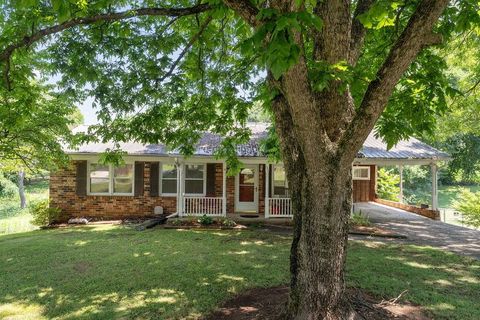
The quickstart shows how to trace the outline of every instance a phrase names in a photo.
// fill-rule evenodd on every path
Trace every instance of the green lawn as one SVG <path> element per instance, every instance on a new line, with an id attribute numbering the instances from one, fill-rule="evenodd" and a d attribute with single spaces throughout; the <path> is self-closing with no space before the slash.
<path id="1" fill-rule="evenodd" d="M 215 308 L 220 303 L 234 294 L 251 287 L 265 287 L 288 283 L 288 258 L 291 238 L 260 231 L 184 231 L 155 229 L 139 232 L 124 227 L 96 226 L 31 232 L 0 236 L 0 318 L 15 316 L 24 319 L 133 319 L 195 319 Z M 364 242 L 351 242 L 348 259 L 348 282 L 385 298 L 392 298 L 407 289 L 406 299 L 424 306 L 438 319 L 480 319 L 480 262 L 431 249 L 408 246 L 390 246 Z"/>
<path id="2" fill-rule="evenodd" d="M 477 192 L 480 191 L 480 186 L 439 186 L 438 193 L 439 208 L 452 208 L 452 204 L 457 198 L 461 189 L 466 188 L 473 192 Z"/>
<path id="3" fill-rule="evenodd" d="M 20 203 L 19 196 L 17 195 L 14 197 L 7 197 L 9 198 L 0 197 L 0 235 L 5 234 L 30 231 L 37 228 L 30 223 L 31 218 L 28 208 L 22 210 L 20 207 Z M 26 186 L 25 191 L 28 205 L 37 201 L 43 200 L 48 198 L 48 181 L 42 180 Z"/>

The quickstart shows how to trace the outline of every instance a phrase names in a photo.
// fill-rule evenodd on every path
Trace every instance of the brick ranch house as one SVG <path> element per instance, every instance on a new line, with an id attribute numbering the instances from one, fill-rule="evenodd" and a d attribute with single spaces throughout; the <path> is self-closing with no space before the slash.
<path id="1" fill-rule="evenodd" d="M 265 218 L 291 217 L 289 186 L 281 163 L 271 163 L 259 150 L 259 143 L 266 135 L 267 124 L 251 124 L 252 135 L 249 143 L 237 147 L 237 153 L 243 164 L 241 171 L 235 176 L 227 176 L 225 162 L 214 158 L 213 154 L 221 141 L 221 137 L 206 132 L 197 144 L 193 156 L 187 158 L 161 144 L 144 145 L 139 143 L 124 143 L 120 146 L 126 153 L 125 164 L 117 167 L 99 164 L 99 155 L 113 145 L 97 143 L 87 144 L 76 150 L 65 150 L 72 160 L 69 167 L 51 173 L 50 186 L 50 206 L 61 208 L 65 217 L 88 217 L 103 219 L 151 216 L 155 212 L 162 211 L 167 214 L 176 213 L 180 216 L 194 215 L 231 216 L 238 214 L 255 214 Z M 448 155 L 433 148 L 413 138 L 399 143 L 393 148 L 387 151 L 385 143 L 370 134 L 352 165 L 354 202 L 378 201 L 376 195 L 376 185 L 377 167 L 383 165 L 398 165 L 401 173 L 403 165 L 431 165 L 433 177 L 431 209 L 437 210 L 437 162 L 448 159 Z M 76 130 L 86 130 L 85 126 Z"/>

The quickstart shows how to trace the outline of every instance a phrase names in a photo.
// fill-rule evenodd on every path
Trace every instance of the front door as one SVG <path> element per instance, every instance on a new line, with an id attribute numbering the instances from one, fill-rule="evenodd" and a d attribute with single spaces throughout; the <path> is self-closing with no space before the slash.
<path id="1" fill-rule="evenodd" d="M 235 208 L 237 212 L 247 212 L 258 213 L 258 165 L 249 165 L 243 167 L 239 173 L 236 178 L 236 188 L 235 193 L 236 195 Z"/>

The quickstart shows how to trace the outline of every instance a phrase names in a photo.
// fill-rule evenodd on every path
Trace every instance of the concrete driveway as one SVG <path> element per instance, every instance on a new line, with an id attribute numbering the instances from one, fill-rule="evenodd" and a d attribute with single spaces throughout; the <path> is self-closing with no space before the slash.
<path id="1" fill-rule="evenodd" d="M 361 212 L 369 217 L 370 221 L 379 226 L 407 236 L 408 238 L 404 240 L 385 240 L 405 243 L 431 246 L 479 259 L 480 259 L 480 231 L 466 228 L 432 220 L 413 213 L 375 203 L 357 203 L 354 208 L 355 212 Z"/>

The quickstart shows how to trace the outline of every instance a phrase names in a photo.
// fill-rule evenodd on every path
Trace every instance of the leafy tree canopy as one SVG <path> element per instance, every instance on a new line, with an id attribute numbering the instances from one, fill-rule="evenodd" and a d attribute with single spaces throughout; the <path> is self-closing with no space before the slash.
<path id="1" fill-rule="evenodd" d="M 90 130 L 102 140 L 155 142 L 162 141 L 189 154 L 201 131 L 209 130 L 227 137 L 217 154 L 231 158 L 234 144 L 244 142 L 249 136 L 245 126 L 253 100 L 267 107 L 276 91 L 265 87 L 266 68 L 277 78 L 298 61 L 300 50 L 305 50 L 307 58 L 313 55 L 313 33 L 322 28 L 323 22 L 313 11 L 316 1 L 298 1 L 298 10 L 285 14 L 266 6 L 264 1 L 253 1 L 259 10 L 255 17 L 263 24 L 254 31 L 246 20 L 241 18 L 221 1 L 212 0 L 201 3 L 190 1 L 123 1 L 23 0 L 2 3 L 0 17 L 0 59 L 3 69 L 2 106 L 15 103 L 17 109 L 28 110 L 27 102 L 22 100 L 21 93 L 32 92 L 36 98 L 29 96 L 30 104 L 41 98 L 58 107 L 56 122 L 67 113 L 68 104 L 81 101 L 92 95 L 101 123 Z M 453 1 L 444 14 L 435 31 L 443 36 L 443 42 L 432 39 L 439 46 L 423 50 L 399 82 L 376 130 L 390 145 L 407 136 L 432 133 L 438 116 L 444 114 L 447 108 L 446 100 L 458 94 L 454 85 L 448 82 L 446 48 L 466 31 L 473 35 L 469 41 L 477 41 L 479 19 L 477 1 Z M 367 30 L 363 48 L 355 65 L 343 60 L 331 65 L 321 60 L 309 59 L 307 63 L 312 87 L 320 92 L 337 80 L 350 88 L 357 106 L 395 40 L 400 34 L 419 1 L 387 1 L 379 0 L 357 18 Z M 293 31 L 301 31 L 304 36 L 304 48 L 300 48 L 293 40 Z M 59 79 L 55 86 L 44 86 L 36 80 L 54 77 Z"/>

